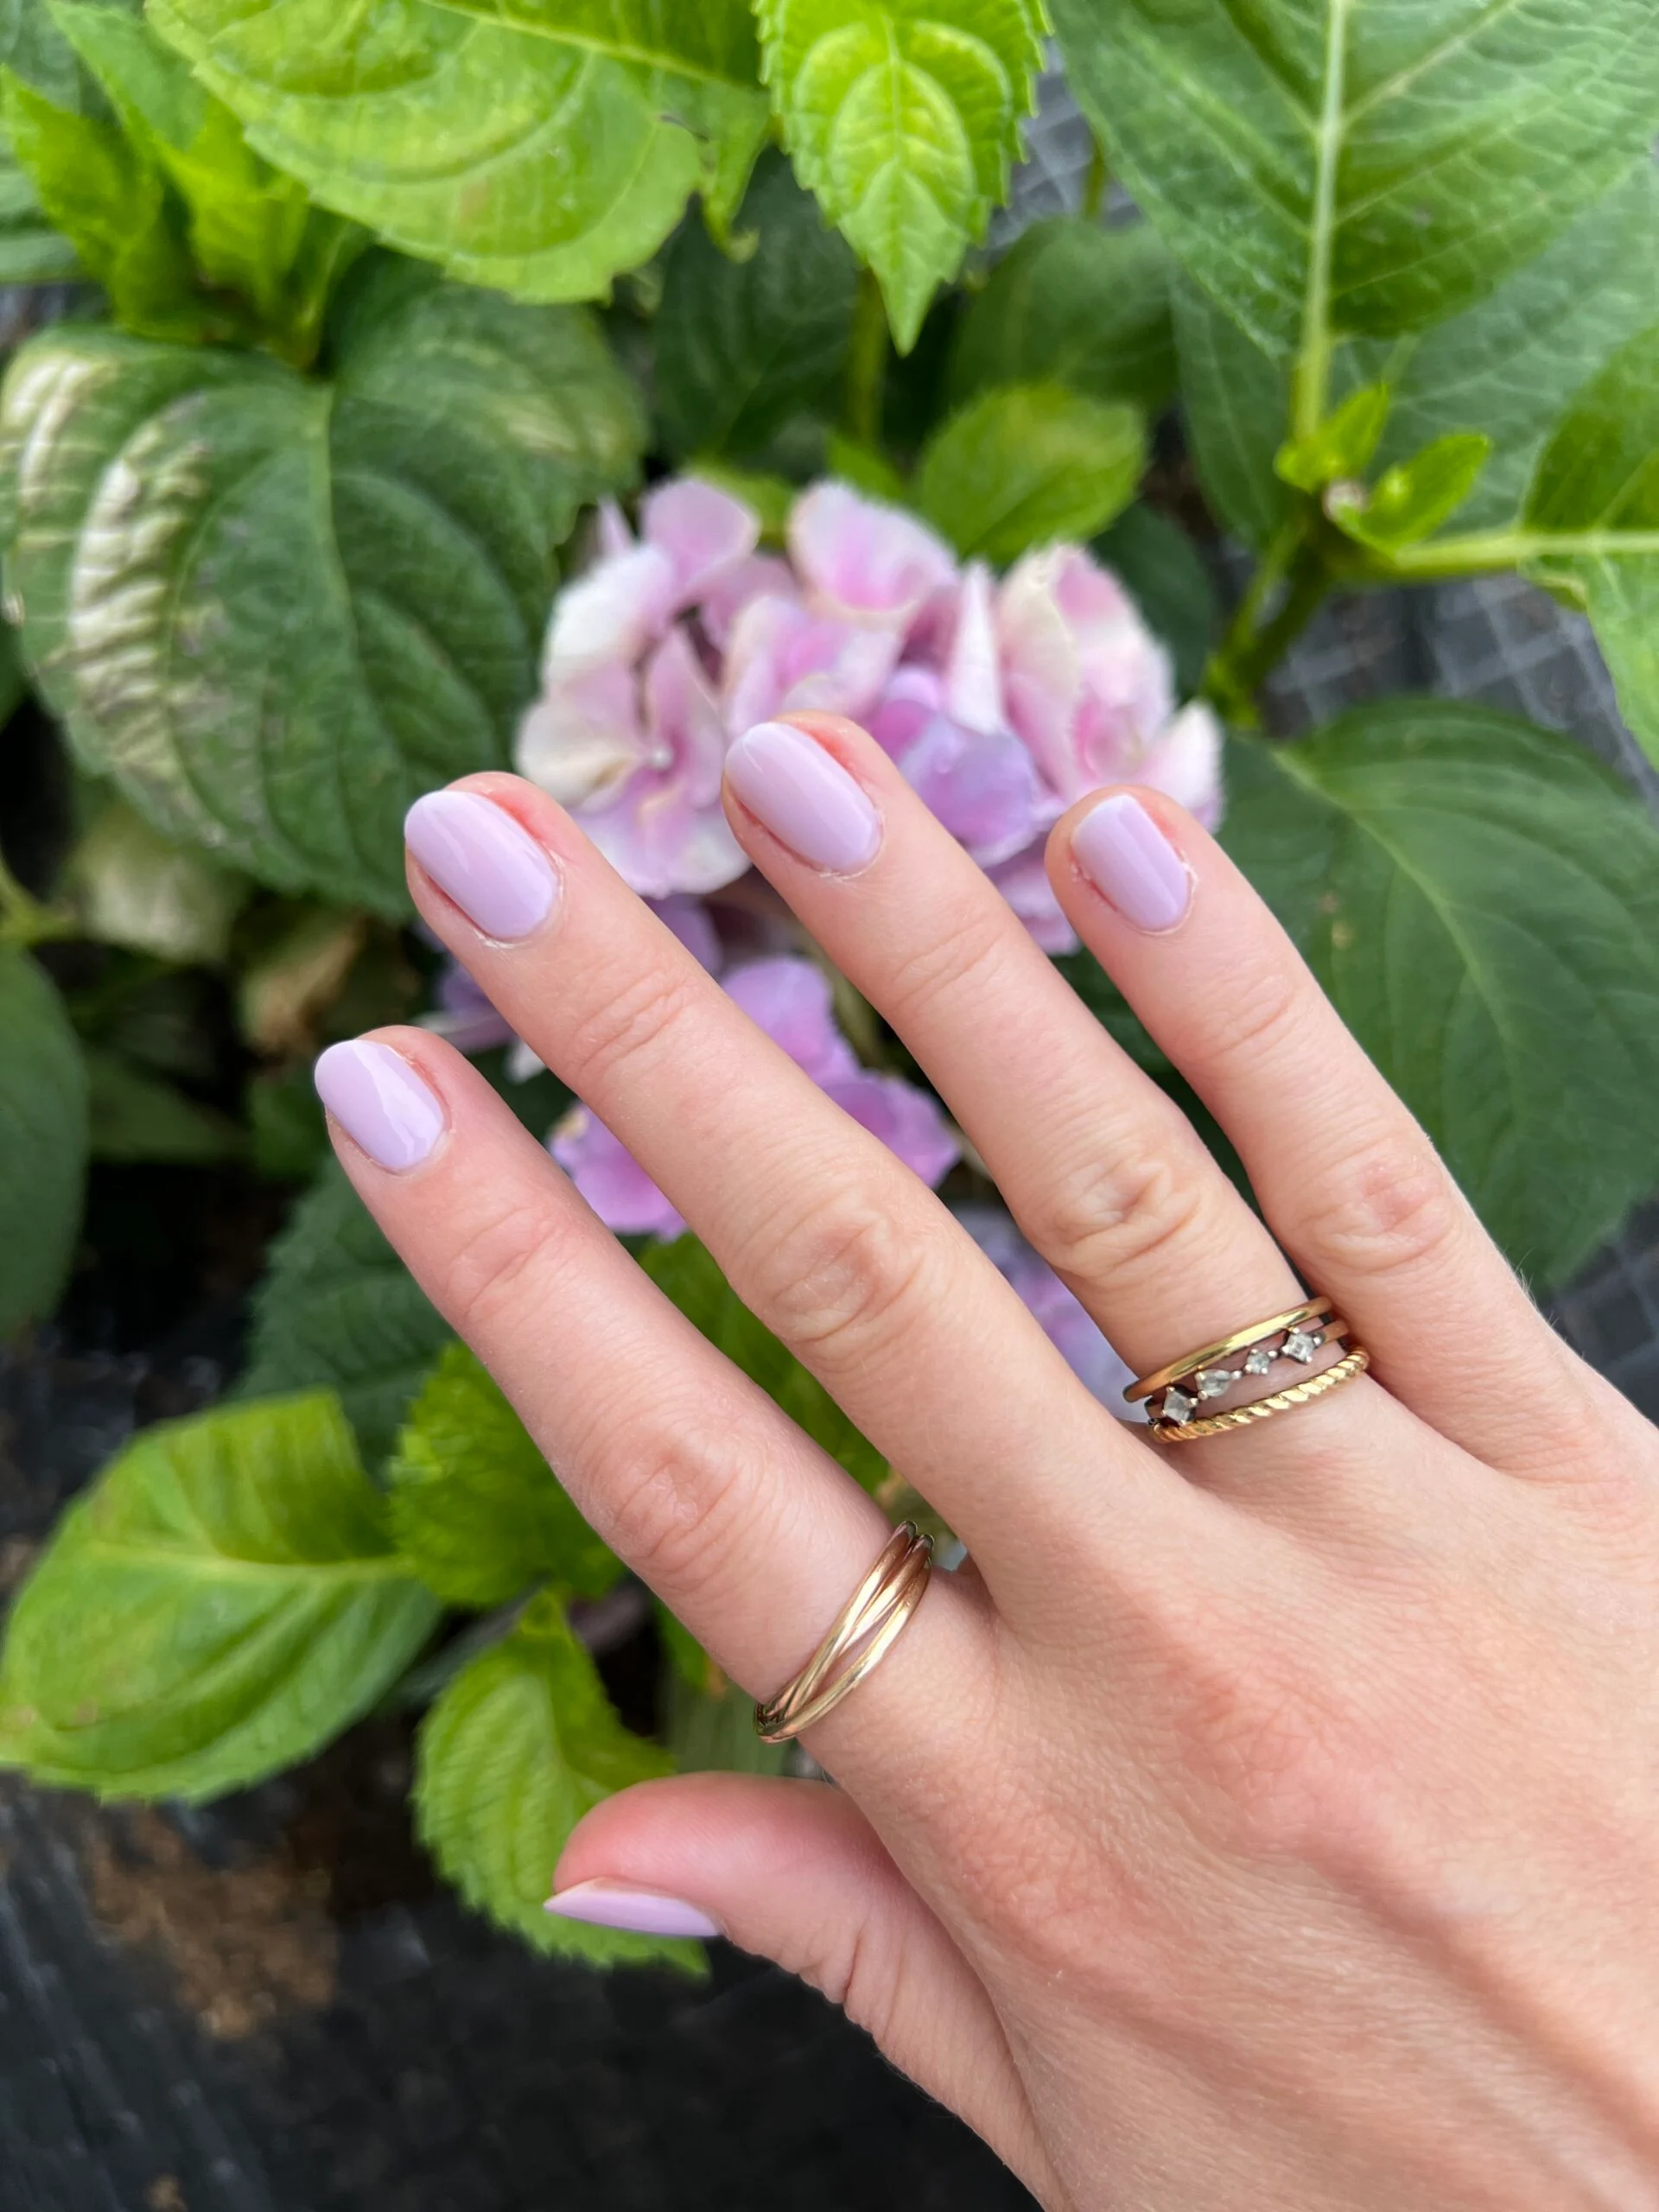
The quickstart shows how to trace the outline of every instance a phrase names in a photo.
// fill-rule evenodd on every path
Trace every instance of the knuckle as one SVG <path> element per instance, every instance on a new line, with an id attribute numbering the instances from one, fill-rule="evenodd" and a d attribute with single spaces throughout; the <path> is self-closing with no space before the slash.
<path id="1" fill-rule="evenodd" d="M 1217 1070 L 1235 1059 L 1270 1060 L 1296 1042 L 1310 1009 L 1311 984 L 1304 973 L 1288 965 L 1268 965 L 1229 979 L 1225 1022 L 1218 1025 L 1205 1050 Z"/>
<path id="2" fill-rule="evenodd" d="M 1333 1266 L 1366 1277 L 1412 1269 L 1438 1256 L 1459 1233 L 1465 1219 L 1464 1204 L 1450 1175 L 1425 1138 L 1414 1135 L 1408 1138 L 1391 1137 L 1341 1164 L 1307 1207 L 1301 1242 Z"/>
<path id="3" fill-rule="evenodd" d="M 901 1959 L 887 1936 L 869 1918 L 824 1928 L 809 1944 L 799 1969 L 802 1977 L 885 2050 L 893 2022 Z"/>
<path id="4" fill-rule="evenodd" d="M 594 1001 L 573 1027 L 567 1060 L 571 1082 L 580 1096 L 603 1090 L 624 1070 L 644 1056 L 654 1053 L 679 1027 L 692 1011 L 696 986 L 671 969 L 645 969 L 596 977 Z"/>
<path id="5" fill-rule="evenodd" d="M 480 1351 L 496 1338 L 499 1319 L 533 1303 L 532 1274 L 546 1264 L 548 1248 L 533 1209 L 519 1203 L 498 1211 L 469 1228 L 449 1259 L 439 1302 L 460 1335 Z"/>
<path id="6" fill-rule="evenodd" d="M 998 973 L 1008 952 L 1007 912 L 988 912 L 976 905 L 946 918 L 949 924 L 898 962 L 883 987 L 882 996 L 889 1018 L 902 1028 L 911 1014 L 943 997 L 982 1006 L 986 993 L 996 991 Z"/>
<path id="7" fill-rule="evenodd" d="M 1053 1184 L 1039 1204 L 1020 1208 L 1020 1226 L 1033 1246 L 1068 1281 L 1095 1284 L 1160 1263 L 1198 1234 L 1205 1202 L 1202 1189 L 1182 1161 L 1154 1154 L 1139 1154 L 1118 1159 L 1094 1158 Z"/>
<path id="8" fill-rule="evenodd" d="M 612 1414 L 600 1432 L 604 1440 L 594 1478 L 594 1516 L 607 1541 L 652 1586 L 680 1600 L 717 1585 L 750 1516 L 757 1473 L 737 1422 L 707 1409 L 677 1419 L 672 1410 L 658 1406 L 645 1418 Z"/>
<path id="9" fill-rule="evenodd" d="M 781 1230 L 768 1222 L 762 1243 L 739 1255 L 733 1270 L 734 1286 L 750 1309 L 784 1342 L 837 1364 L 856 1364 L 898 1334 L 904 1317 L 926 1294 L 925 1285 L 934 1278 L 939 1241 L 936 1232 L 918 1230 L 907 1207 L 900 1212 L 883 1206 L 878 1197 L 837 1191 L 819 1198 L 810 1209 Z"/>

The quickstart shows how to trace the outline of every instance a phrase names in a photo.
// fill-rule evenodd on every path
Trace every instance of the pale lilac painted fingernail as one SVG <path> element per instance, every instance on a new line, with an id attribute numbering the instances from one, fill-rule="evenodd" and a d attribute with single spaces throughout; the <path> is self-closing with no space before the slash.
<path id="1" fill-rule="evenodd" d="M 721 1928 L 707 1913 L 683 1900 L 626 1885 L 590 1879 L 558 1892 L 548 1901 L 544 1910 L 556 1916 L 602 1927 L 664 1936 L 708 1938 L 721 1936 Z"/>
<path id="2" fill-rule="evenodd" d="M 840 873 L 861 869 L 874 857 L 880 842 L 880 821 L 875 807 L 861 785 L 828 751 L 799 729 L 782 722 L 763 722 L 750 728 L 732 747 L 726 759 L 726 779 L 741 803 L 792 852 L 811 866 Z"/>
<path id="3" fill-rule="evenodd" d="M 399 1053 L 378 1042 L 359 1039 L 332 1045 L 320 1056 L 314 1068 L 314 1084 L 327 1110 L 370 1158 L 385 1170 L 402 1173 L 416 1166 L 429 1154 L 445 1123 L 438 1096 Z"/>
<path id="4" fill-rule="evenodd" d="M 510 942 L 527 938 L 546 920 L 558 896 L 558 879 L 549 857 L 506 810 L 476 791 L 446 789 L 423 796 L 410 807 L 404 821 L 405 842 L 419 864 L 486 938 Z"/>
<path id="5" fill-rule="evenodd" d="M 1141 803 L 1129 792 L 1118 792 L 1103 798 L 1079 823 L 1072 833 L 1071 849 L 1080 867 L 1110 904 L 1132 925 L 1148 931 L 1168 931 L 1182 919 L 1191 902 L 1193 879 L 1186 863 Z"/>

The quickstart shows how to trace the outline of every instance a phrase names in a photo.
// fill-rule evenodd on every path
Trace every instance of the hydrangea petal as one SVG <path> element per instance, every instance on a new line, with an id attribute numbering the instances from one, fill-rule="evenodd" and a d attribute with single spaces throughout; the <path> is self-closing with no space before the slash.
<path id="1" fill-rule="evenodd" d="M 513 757 L 518 772 L 568 808 L 579 807 L 622 784 L 639 766 L 646 751 L 636 680 L 629 667 L 618 664 L 589 669 L 552 685 L 524 715 L 518 733 Z"/>
<path id="2" fill-rule="evenodd" d="M 698 478 L 686 477 L 669 480 L 651 492 L 641 503 L 641 525 L 645 542 L 669 559 L 672 577 L 671 611 L 677 613 L 696 603 L 721 576 L 753 554 L 760 537 L 760 518 L 745 502 Z"/>
<path id="3" fill-rule="evenodd" d="M 1136 780 L 1166 794 L 1185 807 L 1207 830 L 1215 830 L 1224 812 L 1223 758 L 1225 742 L 1220 723 L 1205 702 L 1194 702 L 1177 714 L 1146 753 L 1136 771 Z"/>
<path id="4" fill-rule="evenodd" d="M 907 782 L 941 823 L 982 866 L 989 868 L 1021 852 L 1060 812 L 1060 804 L 1045 786 L 1026 747 L 1010 734 L 977 734 L 942 715 L 933 716 L 895 760 Z"/>
<path id="5" fill-rule="evenodd" d="M 616 1233 L 652 1235 L 670 1240 L 683 1231 L 685 1221 L 615 1135 L 585 1107 L 577 1104 L 563 1117 L 548 1138 L 548 1149 L 601 1221 Z"/>
<path id="6" fill-rule="evenodd" d="M 788 549 L 810 601 L 823 613 L 862 622 L 879 621 L 905 629 L 932 597 L 955 582 L 956 563 L 950 550 L 935 533 L 901 510 L 867 499 L 839 481 L 827 480 L 814 486 L 793 503 L 786 530 Z"/>
<path id="7" fill-rule="evenodd" d="M 811 710 L 840 713 L 861 721 L 872 709 L 898 654 L 900 641 L 893 632 L 864 627 L 811 613 L 797 601 L 768 594 L 749 601 L 736 615 L 726 658 L 722 688 L 727 726 L 733 736 L 783 712 Z"/>
<path id="8" fill-rule="evenodd" d="M 725 952 L 711 915 L 702 899 L 683 893 L 648 901 L 654 913 L 709 974 L 718 976 L 724 963 Z"/>
<path id="9" fill-rule="evenodd" d="M 932 1096 L 900 1077 L 861 1070 L 853 1074 L 831 1079 L 822 1086 L 830 1098 L 879 1139 L 930 1186 L 937 1185 L 961 1157 L 961 1147 Z"/>
<path id="10" fill-rule="evenodd" d="M 963 728 L 987 736 L 1001 733 L 1006 728 L 992 578 L 988 564 L 976 560 L 966 568 L 956 599 L 953 628 L 944 671 L 944 701 L 951 719 Z"/>
<path id="11" fill-rule="evenodd" d="M 804 958 L 785 957 L 750 962 L 728 972 L 724 986 L 735 1002 L 809 1075 L 820 1083 L 857 1074 L 859 1063 L 835 1022 L 830 981 L 815 963 Z"/>
<path id="12" fill-rule="evenodd" d="M 1096 1398 L 1122 1418 L 1126 1414 L 1121 1392 L 1135 1378 L 1084 1307 L 1020 1233 L 1011 1217 L 996 1207 L 965 1205 L 957 1209 L 957 1217 L 1032 1313 L 1077 1375 Z"/>
<path id="13" fill-rule="evenodd" d="M 738 614 L 750 601 L 767 597 L 788 600 L 798 598 L 793 574 L 786 562 L 775 556 L 753 552 L 721 574 L 706 589 L 697 612 L 702 626 L 712 646 L 721 653 L 726 652 Z"/>
<path id="14" fill-rule="evenodd" d="M 566 585 L 556 599 L 543 657 L 543 679 L 550 687 L 568 674 L 604 664 L 632 664 L 663 631 L 672 613 L 676 581 L 674 568 L 667 554 L 656 546 L 640 545 L 604 559 Z"/>
<path id="15" fill-rule="evenodd" d="M 1055 896 L 1046 872 L 1044 855 L 1046 841 L 1040 838 L 1024 851 L 986 871 L 1040 949 L 1053 957 L 1077 950 L 1079 942 Z"/>

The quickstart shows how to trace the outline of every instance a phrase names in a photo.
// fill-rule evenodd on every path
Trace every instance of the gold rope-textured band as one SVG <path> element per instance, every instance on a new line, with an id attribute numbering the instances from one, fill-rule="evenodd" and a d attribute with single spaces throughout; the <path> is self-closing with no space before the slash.
<path id="1" fill-rule="evenodd" d="M 931 1572 L 932 1540 L 907 1521 L 895 1529 L 887 1545 L 845 1605 L 812 1656 L 772 1700 L 755 1706 L 754 1722 L 757 1733 L 769 1744 L 790 1740 L 826 1716 L 880 1661 L 909 1622 L 921 1599 Z"/>
<path id="2" fill-rule="evenodd" d="M 1180 1422 L 1160 1420 L 1150 1423 L 1150 1433 L 1160 1441 L 1181 1443 L 1258 1422 L 1313 1401 L 1361 1375 L 1370 1367 L 1370 1355 L 1362 1348 L 1356 1348 L 1331 1367 L 1260 1400 L 1211 1415 Z"/>

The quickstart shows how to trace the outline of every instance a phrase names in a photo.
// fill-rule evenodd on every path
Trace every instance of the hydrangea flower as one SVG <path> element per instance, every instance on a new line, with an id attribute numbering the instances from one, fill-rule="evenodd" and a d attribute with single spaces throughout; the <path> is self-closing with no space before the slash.
<path id="1" fill-rule="evenodd" d="M 899 1077 L 864 1070 L 835 1022 L 830 981 L 816 964 L 798 957 L 774 957 L 744 962 L 726 972 L 723 985 L 736 1002 L 842 1109 L 876 1135 L 931 1186 L 938 1184 L 960 1156 L 960 1147 L 931 1095 Z M 550 1152 L 594 1210 L 613 1230 L 672 1237 L 684 1230 L 684 1220 L 611 1130 L 583 1105 L 566 1115 L 548 1139 Z"/>
<path id="2" fill-rule="evenodd" d="M 1084 1383 L 1100 1402 L 1120 1418 L 1135 1418 L 1126 1410 L 1122 1391 L 1135 1380 L 1135 1372 L 1122 1359 L 1079 1301 L 1021 1235 L 1010 1216 L 994 1205 L 969 1205 L 957 1208 L 957 1218 L 1010 1284 Z"/>
<path id="3" fill-rule="evenodd" d="M 1135 779 L 1169 792 L 1212 826 L 1221 815 L 1220 729 L 1202 704 L 1176 712 L 1172 664 L 1119 582 L 1084 549 L 1065 543 L 1028 552 L 1000 582 L 982 562 L 959 565 L 944 543 L 915 517 L 828 480 L 803 492 L 787 518 L 785 558 L 758 551 L 760 521 L 744 502 L 694 477 L 661 485 L 642 501 L 638 538 L 613 504 L 599 510 L 594 563 L 558 595 L 546 645 L 543 691 L 518 734 L 519 768 L 570 808 L 632 887 L 652 898 L 721 889 L 747 867 L 718 804 L 724 749 L 752 724 L 791 710 L 834 710 L 865 723 L 930 808 L 998 884 L 1045 950 L 1065 951 L 1076 941 L 1047 884 L 1041 857 L 1046 830 L 1071 801 L 1105 781 Z"/>

